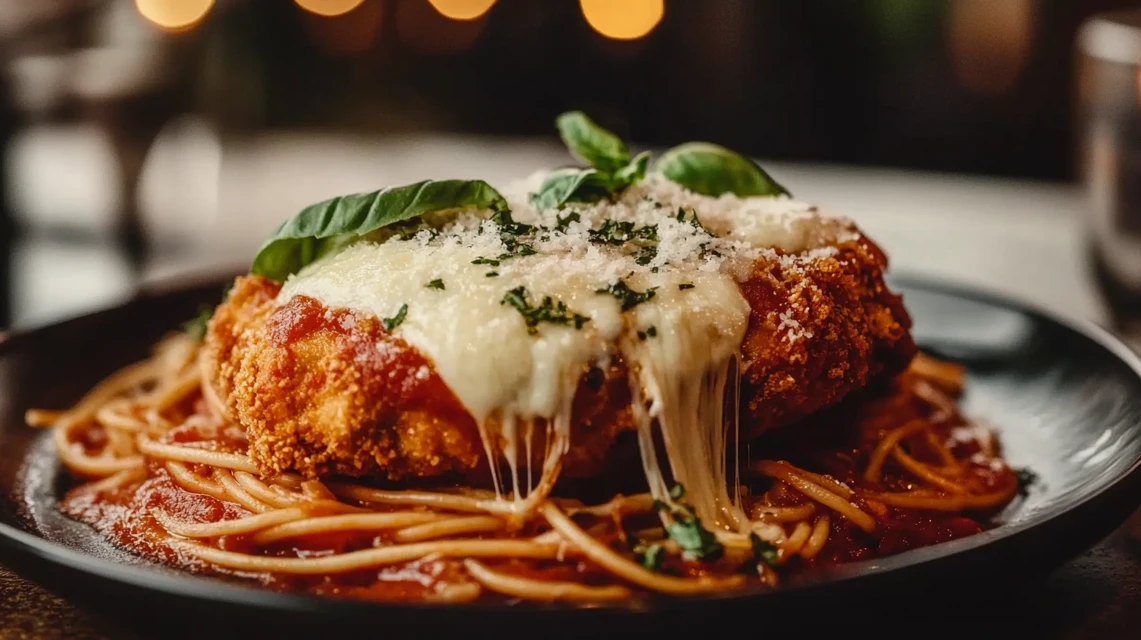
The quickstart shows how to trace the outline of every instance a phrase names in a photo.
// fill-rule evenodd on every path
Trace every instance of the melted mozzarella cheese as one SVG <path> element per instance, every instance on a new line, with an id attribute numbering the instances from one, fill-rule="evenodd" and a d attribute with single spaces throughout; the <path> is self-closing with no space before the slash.
<path id="1" fill-rule="evenodd" d="M 848 229 L 843 222 L 827 223 L 809 207 L 783 198 L 703 198 L 662 180 L 651 179 L 628 190 L 619 203 L 579 206 L 558 212 L 534 212 L 519 195 L 510 197 L 515 220 L 537 226 L 527 240 L 534 254 L 501 257 L 511 249 L 486 213 L 467 213 L 436 231 L 355 244 L 308 266 L 285 283 L 278 300 L 282 304 L 298 294 L 313 297 L 329 308 L 348 308 L 388 319 L 407 304 L 406 318 L 393 332 L 432 361 L 437 372 L 477 421 L 490 459 L 502 454 L 511 468 L 510 484 L 494 476 L 497 491 L 511 492 L 517 501 L 533 489 L 530 463 L 532 424 L 540 418 L 553 429 L 556 446 L 543 471 L 551 469 L 572 434 L 571 404 L 582 375 L 592 366 L 603 366 L 614 353 L 621 353 L 630 371 L 645 472 L 655 498 L 669 501 L 666 475 L 687 488 L 687 500 L 704 520 L 727 530 L 741 530 L 748 524 L 726 472 L 727 425 L 735 425 L 736 414 L 724 415 L 726 393 L 734 397 L 738 382 L 734 368 L 751 312 L 736 283 L 750 274 L 754 260 L 774 256 L 773 247 L 790 252 L 819 250 Z M 529 328 L 523 313 L 504 297 L 521 286 L 532 309 L 549 296 L 552 306 L 566 305 L 560 316 L 588 318 L 580 324 L 542 321 Z M 655 226 L 654 242 L 606 242 L 596 234 L 608 220 Z M 627 309 L 607 290 L 618 283 L 650 298 Z M 659 462 L 654 434 L 660 434 L 669 466 Z M 519 479 L 520 448 L 526 451 L 527 479 Z M 444 289 L 427 286 L 438 279 Z"/>

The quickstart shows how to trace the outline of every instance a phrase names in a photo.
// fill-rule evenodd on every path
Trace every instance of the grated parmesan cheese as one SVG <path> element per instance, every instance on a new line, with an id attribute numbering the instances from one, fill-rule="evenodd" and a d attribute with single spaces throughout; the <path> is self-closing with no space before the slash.
<path id="1" fill-rule="evenodd" d="M 855 227 L 845 219 L 825 216 L 810 205 L 787 198 L 704 197 L 653 174 L 627 190 L 614 202 L 569 205 L 560 210 L 536 211 L 527 199 L 543 178 L 540 173 L 505 190 L 514 222 L 533 227 L 526 235 L 507 234 L 490 212 L 467 210 L 408 229 L 387 228 L 319 260 L 286 281 L 277 300 L 283 304 L 296 295 L 311 296 L 326 305 L 389 318 L 406 303 L 407 317 L 393 332 L 424 355 L 476 420 L 489 455 L 506 457 L 512 478 L 493 477 L 498 492 L 513 495 L 518 504 L 530 492 L 531 460 L 521 486 L 517 455 L 520 435 L 529 442 L 532 423 L 540 418 L 553 428 L 558 442 L 570 440 L 572 401 L 582 374 L 619 353 L 630 363 L 632 392 L 646 403 L 636 402 L 645 471 L 656 498 L 669 501 L 668 490 L 649 435 L 655 426 L 664 435 L 670 478 L 687 486 L 689 500 L 705 521 L 728 531 L 745 531 L 750 526 L 726 480 L 723 403 L 732 364 L 737 358 L 751 312 L 737 284 L 751 276 L 757 260 L 774 261 L 789 273 L 801 272 L 808 263 L 835 255 L 835 244 L 855 237 Z M 778 334 L 789 342 L 813 337 L 788 311 L 779 315 Z M 423 286 L 439 278 L 445 289 Z"/>

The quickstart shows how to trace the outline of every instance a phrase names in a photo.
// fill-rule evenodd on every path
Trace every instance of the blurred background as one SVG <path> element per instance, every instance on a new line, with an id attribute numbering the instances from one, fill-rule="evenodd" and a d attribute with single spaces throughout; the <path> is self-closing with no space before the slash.
<path id="1" fill-rule="evenodd" d="M 1106 323 L 1105 294 L 1086 250 L 1079 117 L 1078 34 L 1084 20 L 1096 13 L 1138 5 L 1129 0 L 0 0 L 0 154 L 0 328 L 32 326 L 88 311 L 125 298 L 147 281 L 243 268 L 266 233 L 305 204 L 330 196 L 429 177 L 477 177 L 501 182 L 569 159 L 553 133 L 553 118 L 564 109 L 583 109 L 639 147 L 659 147 L 697 138 L 717 142 L 757 157 L 799 197 L 856 217 L 888 250 L 898 267 L 999 288 Z M 1141 74 L 1129 71 L 1130 102 L 1141 103 Z"/>

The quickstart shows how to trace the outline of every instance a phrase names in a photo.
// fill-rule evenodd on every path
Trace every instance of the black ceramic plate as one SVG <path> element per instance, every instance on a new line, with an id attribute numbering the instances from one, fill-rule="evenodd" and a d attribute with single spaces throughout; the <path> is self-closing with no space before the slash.
<path id="1" fill-rule="evenodd" d="M 970 597 L 984 587 L 1013 588 L 1076 555 L 1116 528 L 1141 500 L 1141 358 L 1096 326 L 1074 324 L 996 296 L 913 279 L 895 279 L 915 320 L 915 335 L 926 350 L 964 362 L 969 368 L 965 411 L 997 428 L 1012 464 L 1031 468 L 1040 478 L 1026 498 L 1015 502 L 1003 515 L 1004 525 L 981 535 L 845 568 L 778 591 L 664 602 L 639 611 L 627 609 L 514 608 L 499 606 L 414 607 L 334 600 L 280 594 L 215 579 L 195 577 L 144 562 L 111 547 L 92 531 L 57 514 L 56 501 L 65 482 L 44 433 L 22 426 L 22 414 L 27 407 L 66 407 L 111 370 L 143 356 L 158 337 L 195 313 L 200 302 L 216 300 L 222 287 L 218 283 L 153 291 L 123 306 L 0 341 L 0 562 L 101 613 L 136 620 L 147 618 L 169 631 L 185 630 L 186 621 L 228 629 L 314 629 L 329 633 L 335 628 L 443 630 L 452 629 L 572 633 L 622 626 L 646 632 L 652 624 L 677 630 L 681 624 L 764 620 L 809 621 L 840 606 L 924 594 L 921 600 L 938 603 L 936 593 L 953 592 Z"/>

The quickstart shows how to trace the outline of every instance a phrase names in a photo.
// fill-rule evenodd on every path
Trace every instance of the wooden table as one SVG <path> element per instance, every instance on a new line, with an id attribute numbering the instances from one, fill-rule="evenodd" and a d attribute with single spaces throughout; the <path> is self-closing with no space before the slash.
<path id="1" fill-rule="evenodd" d="M 198 126 L 188 126 L 164 137 L 144 178 L 142 201 L 149 229 L 160 238 L 174 234 L 189 241 L 192 250 L 175 254 L 159 252 L 142 279 L 159 278 L 210 265 L 243 263 L 278 221 L 304 204 L 339 193 L 449 174 L 500 181 L 540 166 L 566 163 L 565 151 L 547 141 L 495 141 L 450 137 L 383 142 L 307 138 L 302 134 L 221 144 Z M 875 170 L 765 163 L 799 197 L 853 217 L 888 251 L 896 268 L 964 282 L 1011 294 L 1062 313 L 1104 323 L 1109 318 L 1084 261 L 1080 193 L 1072 186 Z M 920 629 L 957 633 L 977 630 L 971 637 L 1086 638 L 1141 638 L 1141 511 L 1130 524 L 1045 579 L 999 602 L 960 602 L 934 625 L 919 620 Z M 96 246 L 85 252 L 33 235 L 17 252 L 14 267 L 17 285 L 17 324 L 31 326 L 114 302 L 128 294 L 136 279 L 124 270 L 118 257 Z M 0 568 L 0 638 L 129 638 L 138 636 L 74 607 Z M 69 185 L 58 181 L 62 163 L 84 154 L 63 153 L 23 172 L 29 210 L 58 211 L 51 198 L 57 196 L 71 202 L 92 202 L 98 194 L 61 194 Z M 900 623 L 901 612 L 884 610 L 873 615 L 871 630 L 881 637 L 890 628 L 916 629 Z M 86 222 L 96 228 L 107 223 L 94 217 Z"/>

